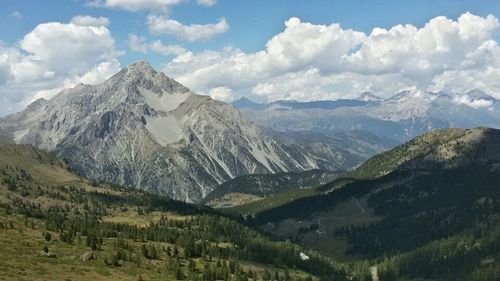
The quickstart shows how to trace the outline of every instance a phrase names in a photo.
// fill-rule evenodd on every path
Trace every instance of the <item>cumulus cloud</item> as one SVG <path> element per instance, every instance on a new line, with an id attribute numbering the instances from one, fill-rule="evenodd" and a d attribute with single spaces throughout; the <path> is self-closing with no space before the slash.
<path id="1" fill-rule="evenodd" d="M 452 91 L 460 93 L 466 92 L 472 89 L 479 89 L 490 95 L 500 100 L 500 48 L 494 40 L 487 40 L 478 49 L 468 54 L 458 67 L 444 71 L 436 75 L 432 78 L 432 82 L 428 89 L 435 92 L 442 91 Z"/>
<path id="2" fill-rule="evenodd" d="M 232 95 L 233 90 L 229 88 L 225 87 L 217 87 L 209 90 L 208 95 L 217 100 L 228 102 L 232 102 L 234 100 L 233 93 Z"/>
<path id="3" fill-rule="evenodd" d="M 415 76 L 433 74 L 457 67 L 467 55 L 478 49 L 484 41 L 490 39 L 499 26 L 498 20 L 491 15 L 485 18 L 466 13 L 459 17 L 456 22 L 445 17 L 437 17 L 429 21 L 425 26 L 420 29 L 412 25 L 397 25 L 388 30 L 380 28 L 375 28 L 358 51 L 345 57 L 344 66 L 356 71 L 370 73 L 394 72 L 399 71 Z"/>
<path id="4" fill-rule="evenodd" d="M 499 20 L 491 15 L 484 17 L 477 16 L 466 12 L 455 20 L 444 17 L 433 18 L 422 27 L 410 25 L 397 25 L 389 29 L 375 28 L 368 34 L 353 30 L 342 28 L 339 24 L 321 25 L 304 22 L 297 18 L 287 20 L 283 31 L 270 38 L 263 50 L 253 53 L 246 53 L 234 47 L 228 47 L 218 51 L 186 52 L 178 56 L 165 66 L 164 71 L 184 83 L 195 91 L 208 92 L 213 88 L 226 87 L 233 89 L 232 95 L 252 95 L 269 99 L 296 99 L 307 100 L 357 96 L 362 91 L 370 90 L 380 95 L 387 97 L 407 88 L 415 88 L 422 91 L 431 91 L 466 92 L 476 88 L 500 98 L 500 50 L 493 36 L 500 28 Z"/>
<path id="5" fill-rule="evenodd" d="M 87 3 L 88 6 L 97 7 L 102 7 L 116 9 L 120 9 L 135 12 L 142 10 L 159 11 L 167 11 L 169 7 L 178 4 L 184 0 L 94 0 Z"/>
<path id="6" fill-rule="evenodd" d="M 150 15 L 148 18 L 149 31 L 154 35 L 163 35 L 168 34 L 180 39 L 193 42 L 196 41 L 202 41 L 207 40 L 217 35 L 227 32 L 229 29 L 229 25 L 224 17 L 216 23 L 212 24 L 195 24 L 185 25 L 175 20 L 163 16 L 155 15 Z"/>
<path id="7" fill-rule="evenodd" d="M 96 83 L 102 81 L 119 70 L 120 64 L 117 59 L 122 53 L 116 49 L 115 42 L 107 28 L 103 25 L 98 26 L 90 25 L 78 25 L 73 22 L 68 23 L 52 22 L 38 25 L 14 46 L 0 46 L 0 102 L 2 106 L 0 110 L 0 116 L 19 110 L 28 103 L 39 97 L 44 97 L 48 98 L 63 87 L 68 87 L 78 83 Z"/>
<path id="8" fill-rule="evenodd" d="M 209 7 L 214 6 L 217 2 L 217 0 L 196 0 L 197 4 L 200 5 Z"/>
<path id="9" fill-rule="evenodd" d="M 116 57 L 115 42 L 106 26 L 80 26 L 73 23 L 65 24 L 57 22 L 51 22 L 38 25 L 20 41 L 21 49 L 32 55 L 29 60 L 36 64 L 41 63 L 47 69 L 58 75 L 67 73 L 72 74 L 77 74 L 84 70 L 91 68 L 98 62 Z"/>
<path id="10" fill-rule="evenodd" d="M 469 96 L 465 95 L 459 95 L 455 97 L 455 102 L 463 104 L 477 109 L 482 108 L 489 108 L 493 105 L 493 101 L 492 100 L 482 99 L 471 99 Z"/>
<path id="11" fill-rule="evenodd" d="M 82 26 L 108 26 L 110 23 L 109 19 L 105 17 L 94 17 L 87 15 L 79 15 L 77 16 L 76 16 L 71 19 L 71 23 Z"/>
<path id="12" fill-rule="evenodd" d="M 156 52 L 165 55 L 178 55 L 182 54 L 187 51 L 185 48 L 179 45 L 167 45 L 163 44 L 161 40 L 157 40 L 148 44 L 146 39 L 144 36 L 140 36 L 133 34 L 129 34 L 129 46 L 132 51 L 146 53 L 150 51 Z"/>

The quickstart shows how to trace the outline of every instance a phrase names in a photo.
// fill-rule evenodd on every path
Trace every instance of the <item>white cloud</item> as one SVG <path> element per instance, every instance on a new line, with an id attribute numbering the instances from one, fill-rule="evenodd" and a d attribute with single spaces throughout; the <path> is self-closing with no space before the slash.
<path id="1" fill-rule="evenodd" d="M 109 19 L 105 17 L 94 17 L 87 15 L 79 15 L 77 16 L 76 16 L 71 19 L 71 23 L 82 26 L 108 26 L 110 23 Z"/>
<path id="2" fill-rule="evenodd" d="M 156 52 L 165 55 L 179 55 L 185 53 L 187 50 L 183 47 L 179 45 L 167 45 L 163 44 L 161 40 L 157 40 L 151 43 L 147 43 L 145 37 L 133 34 L 129 34 L 129 46 L 132 51 L 146 53 L 150 51 Z"/>
<path id="3" fill-rule="evenodd" d="M 493 105 L 493 101 L 484 99 L 472 99 L 466 95 L 455 96 L 455 102 L 459 103 L 464 104 L 477 109 L 480 108 L 489 108 Z"/>
<path id="4" fill-rule="evenodd" d="M 216 24 L 195 24 L 185 25 L 175 20 L 170 19 L 163 16 L 155 15 L 150 15 L 148 18 L 149 31 L 154 35 L 161 35 L 168 34 L 177 38 L 193 42 L 196 41 L 202 41 L 207 40 L 217 35 L 227 32 L 229 29 L 229 25 L 225 18 L 220 19 Z"/>
<path id="5" fill-rule="evenodd" d="M 40 97 L 49 97 L 62 88 L 71 86 L 77 83 L 96 83 L 102 81 L 118 71 L 120 67 L 117 57 L 122 53 L 116 50 L 115 42 L 106 26 L 85 26 L 68 23 L 51 22 L 40 24 L 27 34 L 19 43 L 9 47 L 0 45 L 0 94 L 0 105 L 0 116 L 19 110 L 33 100 Z"/>
<path id="6" fill-rule="evenodd" d="M 172 6 L 180 3 L 184 0 L 94 0 L 87 3 L 88 6 L 97 7 L 102 7 L 116 9 L 121 9 L 130 11 L 135 12 L 142 10 L 159 11 L 166 12 L 170 6 Z"/>
<path id="7" fill-rule="evenodd" d="M 12 17 L 19 20 L 23 18 L 23 15 L 18 11 L 14 11 L 9 15 Z"/>
<path id="8" fill-rule="evenodd" d="M 432 82 L 428 89 L 435 92 L 442 91 L 451 91 L 459 93 L 467 92 L 473 89 L 479 89 L 500 100 L 500 48 L 494 40 L 487 40 L 478 49 L 468 54 L 458 67 L 443 72 L 436 75 L 432 78 Z"/>
<path id="9" fill-rule="evenodd" d="M 456 20 L 439 17 L 432 19 L 422 27 L 410 25 L 397 25 L 388 29 L 374 28 L 370 34 L 342 28 L 339 24 L 320 25 L 304 22 L 297 18 L 291 18 L 285 22 L 285 29 L 271 38 L 266 44 L 265 49 L 254 53 L 246 53 L 234 47 L 228 47 L 218 51 L 186 52 L 175 58 L 164 67 L 164 71 L 197 92 L 209 92 L 212 88 L 223 87 L 233 89 L 232 94 L 236 96 L 249 94 L 270 100 L 281 99 L 292 99 L 306 100 L 357 96 L 362 91 L 370 90 L 386 97 L 408 88 L 412 87 L 422 91 L 434 91 L 465 92 L 477 88 L 500 99 L 500 50 L 493 36 L 500 28 L 499 20 L 493 16 L 481 17 L 466 12 Z"/>
<path id="10" fill-rule="evenodd" d="M 146 53 L 149 51 L 149 47 L 147 43 L 146 45 L 146 39 L 144 36 L 140 36 L 135 34 L 129 34 L 128 39 L 129 39 L 128 44 L 129 42 L 129 47 L 132 51 Z"/>
<path id="11" fill-rule="evenodd" d="M 197 4 L 200 5 L 209 7 L 214 6 L 217 2 L 217 0 L 196 0 Z"/>
<path id="12" fill-rule="evenodd" d="M 157 40 L 150 44 L 149 47 L 152 51 L 165 55 L 179 55 L 187 51 L 186 49 L 179 45 L 165 45 L 159 40 Z"/>
<path id="13" fill-rule="evenodd" d="M 275 65 L 287 71 L 298 69 L 302 69 L 308 66 L 313 66 L 317 67 L 322 71 L 333 71 L 338 69 L 339 63 L 344 55 L 354 49 L 365 40 L 365 36 L 363 32 L 358 32 L 348 29 L 342 29 L 339 24 L 325 25 L 317 25 L 302 22 L 297 18 L 291 18 L 285 22 L 286 29 L 281 33 L 276 35 L 266 43 L 266 51 L 267 59 Z"/>
<path id="14" fill-rule="evenodd" d="M 57 75 L 68 73 L 71 74 L 78 74 L 87 69 L 91 68 L 98 62 L 116 57 L 118 54 L 115 48 L 115 42 L 107 28 L 103 26 L 80 26 L 72 23 L 66 24 L 55 22 L 51 22 L 38 25 L 20 41 L 21 48 L 32 55 L 31 61 L 37 64 L 41 63 L 47 68 L 52 71 Z"/>
<path id="15" fill-rule="evenodd" d="M 423 76 L 427 77 L 440 72 L 457 67 L 469 53 L 478 49 L 484 41 L 490 39 L 499 26 L 498 20 L 491 15 L 485 18 L 466 13 L 459 17 L 456 22 L 445 17 L 437 17 L 429 21 L 425 26 L 420 29 L 412 25 L 397 25 L 388 30 L 380 28 L 375 28 L 358 51 L 345 57 L 343 66 L 354 71 L 366 73 L 374 73 L 401 72 L 414 77 Z"/>
<path id="16" fill-rule="evenodd" d="M 225 87 L 217 87 L 209 90 L 208 95 L 217 100 L 228 102 L 232 102 L 234 99 L 233 94 L 233 90 L 229 88 Z"/>

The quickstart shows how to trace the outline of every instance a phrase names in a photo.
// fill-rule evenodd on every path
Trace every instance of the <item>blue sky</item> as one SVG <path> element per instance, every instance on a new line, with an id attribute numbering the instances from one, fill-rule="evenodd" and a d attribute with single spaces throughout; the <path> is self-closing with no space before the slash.
<path id="1" fill-rule="evenodd" d="M 482 55 L 497 57 L 497 47 L 487 43 L 498 42 L 499 32 L 500 4 L 496 1 L 465 0 L 433 1 L 366 1 L 219 0 L 197 3 L 204 0 L 50 0 L 44 1 L 0 0 L 0 58 L 3 52 L 6 63 L 3 80 L 0 67 L 0 102 L 9 106 L 0 115 L 18 110 L 37 97 L 49 97 L 58 90 L 77 81 L 99 82 L 116 70 L 136 60 L 147 60 L 156 68 L 179 80 L 197 92 L 225 100 L 246 96 L 259 100 L 290 99 L 311 100 L 354 96 L 363 90 L 371 90 L 383 97 L 404 89 L 466 91 L 477 87 L 494 96 L 500 86 L 488 81 L 473 84 L 455 83 L 453 78 L 467 75 L 464 60 L 487 47 L 489 53 Z M 68 40 L 79 40 L 77 30 L 67 26 L 75 16 L 104 17 L 107 21 L 98 28 L 110 34 L 87 40 L 97 40 L 95 53 L 61 50 L 61 56 L 78 64 L 78 69 L 56 65 L 53 41 L 44 43 L 47 38 L 64 41 L 69 34 Z M 415 42 L 406 49 L 423 51 L 410 63 L 406 56 L 398 46 L 417 39 L 437 43 L 430 46 Z M 395 38 L 389 42 L 378 36 L 370 36 L 375 28 L 382 28 Z M 464 35 L 468 25 L 485 31 L 475 37 Z M 310 51 L 314 54 L 299 60 L 280 56 L 279 52 L 297 57 Z M 305 33 L 310 33 L 311 46 L 296 40 Z M 389 51 L 382 54 L 369 53 L 370 46 Z M 475 72 L 488 68 L 477 60 Z M 152 28 L 151 18 L 156 18 L 162 27 Z M 403 31 L 393 27 L 406 24 L 412 25 Z M 419 30 L 426 34 L 442 34 L 437 36 L 417 36 Z M 315 53 L 309 49 L 326 45 L 331 44 Z M 428 22 L 433 22 L 434 29 L 424 30 Z M 42 24 L 57 22 L 64 26 L 46 26 Z M 189 29 L 192 24 L 198 25 L 200 32 Z M 444 16 L 450 22 L 434 20 Z M 265 47 L 275 38 L 273 48 Z M 47 52 L 38 52 L 37 48 L 47 48 Z M 345 53 L 336 54 L 337 50 L 343 48 Z M 90 63 L 88 57 L 99 57 Z M 102 74 L 94 73 L 99 66 Z M 413 69 L 405 64 L 420 66 Z M 331 39 L 339 35 L 343 40 Z M 329 66 L 322 63 L 331 59 Z M 85 42 L 77 46 L 90 46 Z M 388 63 L 384 68 L 376 65 Z M 25 78 L 27 72 L 35 74 Z M 350 29 L 357 34 L 347 34 Z M 132 44 L 131 35 L 137 40 Z M 100 46 L 101 40 L 107 43 Z"/>
<path id="2" fill-rule="evenodd" d="M 212 23 L 225 16 L 230 26 L 229 31 L 210 40 L 196 43 L 184 42 L 168 35 L 159 37 L 170 43 L 182 44 L 191 50 L 218 49 L 228 45 L 233 45 L 247 52 L 254 52 L 262 49 L 268 39 L 283 29 L 283 22 L 292 16 L 317 24 L 340 23 L 342 27 L 361 31 L 368 33 L 375 27 L 389 28 L 395 25 L 408 23 L 422 27 L 429 19 L 439 16 L 455 18 L 467 11 L 480 16 L 494 15 L 500 17 L 500 4 L 496 1 L 453 0 L 443 1 L 375 1 L 371 0 L 359 1 L 343 1 L 321 0 L 312 1 L 288 0 L 219 0 L 216 5 L 209 7 L 200 6 L 193 1 L 171 7 L 171 17 L 185 24 L 196 23 Z M 145 18 L 150 11 L 142 11 L 133 13 L 122 10 L 91 7 L 86 6 L 84 0 L 51 0 L 43 1 L 21 0 L 1 0 L 0 5 L 1 16 L 0 23 L 0 40 L 8 44 L 14 44 L 40 23 L 53 21 L 66 22 L 76 15 L 106 16 L 111 22 L 109 29 L 119 44 L 126 48 L 129 33 L 148 35 L 148 30 Z M 129 52 L 119 59 L 123 64 L 127 64 L 139 58 L 150 59 L 158 66 L 155 60 L 166 61 L 166 59 L 159 56 L 146 56 Z M 11 13 L 18 11 L 22 16 L 21 20 L 13 21 Z"/>

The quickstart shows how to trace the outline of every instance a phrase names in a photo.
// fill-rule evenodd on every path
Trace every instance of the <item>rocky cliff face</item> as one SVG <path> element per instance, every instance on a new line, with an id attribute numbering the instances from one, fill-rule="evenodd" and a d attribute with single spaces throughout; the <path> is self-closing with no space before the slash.
<path id="1" fill-rule="evenodd" d="M 278 140 L 256 126 L 229 104 L 213 100 L 209 97 L 196 95 L 179 83 L 156 71 L 144 62 L 138 62 L 127 67 L 100 85 L 80 85 L 63 91 L 49 101 L 39 99 L 22 112 L 0 119 L 0 132 L 3 140 L 19 143 L 27 143 L 52 152 L 68 161 L 72 168 L 85 177 L 148 190 L 186 201 L 199 201 L 222 182 L 243 174 L 300 171 L 320 168 L 324 169 L 347 168 L 352 165 L 349 153 L 331 147 L 319 150 L 302 142 Z"/>

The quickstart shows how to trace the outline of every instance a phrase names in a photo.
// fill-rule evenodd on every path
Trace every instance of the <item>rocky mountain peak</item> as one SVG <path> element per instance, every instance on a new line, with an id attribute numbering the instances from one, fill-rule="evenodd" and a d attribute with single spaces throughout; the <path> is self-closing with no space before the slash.
<path id="1" fill-rule="evenodd" d="M 135 62 L 130 64 L 126 67 L 127 71 L 134 72 L 146 73 L 148 72 L 152 73 L 156 73 L 155 69 L 147 62 L 145 61 L 137 61 Z"/>
<path id="2" fill-rule="evenodd" d="M 103 85 L 112 91 L 116 91 L 118 88 L 122 88 L 124 92 L 131 93 L 140 92 L 144 90 L 151 92 L 159 96 L 162 96 L 166 94 L 181 94 L 190 93 L 189 89 L 163 73 L 157 71 L 148 63 L 144 61 L 139 61 L 129 65 L 112 77 L 103 83 Z"/>
<path id="3" fill-rule="evenodd" d="M 162 73 L 155 70 L 148 63 L 140 61 L 126 67 L 109 79 L 98 85 L 82 85 L 64 90 L 48 101 L 40 101 L 41 106 L 34 105 L 21 112 L 0 120 L 0 137 L 19 143 L 31 144 L 49 151 L 65 159 L 75 171 L 89 178 L 152 191 L 187 201 L 198 201 L 221 183 L 240 175 L 252 173 L 272 173 L 336 167 L 349 163 L 345 158 L 347 154 L 328 147 L 320 150 L 302 144 L 288 145 L 255 125 L 230 105 L 193 93 L 186 87 Z"/>
<path id="4" fill-rule="evenodd" d="M 30 104 L 29 103 L 28 108 L 32 110 L 37 109 L 46 104 L 47 102 L 47 100 L 43 98 L 38 98 L 40 99 L 37 99 Z"/>

